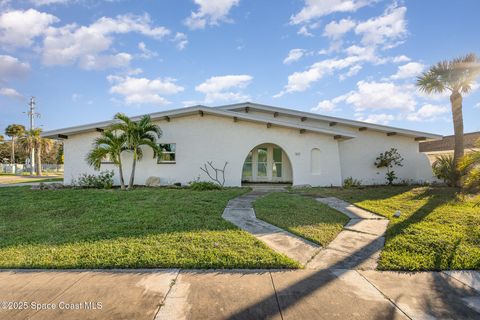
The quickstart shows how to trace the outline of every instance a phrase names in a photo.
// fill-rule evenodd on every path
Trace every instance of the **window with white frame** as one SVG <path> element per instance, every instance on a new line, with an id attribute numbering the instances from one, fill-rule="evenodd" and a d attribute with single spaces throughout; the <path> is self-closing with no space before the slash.
<path id="1" fill-rule="evenodd" d="M 176 161 L 176 144 L 174 143 L 167 143 L 165 144 L 159 144 L 159 145 L 161 152 L 159 156 L 158 155 L 157 163 L 175 163 Z"/>

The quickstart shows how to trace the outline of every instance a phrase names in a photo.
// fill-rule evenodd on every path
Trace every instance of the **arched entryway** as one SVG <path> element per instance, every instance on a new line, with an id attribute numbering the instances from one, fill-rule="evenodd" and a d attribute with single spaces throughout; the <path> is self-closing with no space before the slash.
<path id="1" fill-rule="evenodd" d="M 292 167 L 289 158 L 283 149 L 277 145 L 269 143 L 265 143 L 254 147 L 248 154 L 245 159 L 242 171 L 242 182 L 278 183 L 291 183 L 293 179 Z"/>

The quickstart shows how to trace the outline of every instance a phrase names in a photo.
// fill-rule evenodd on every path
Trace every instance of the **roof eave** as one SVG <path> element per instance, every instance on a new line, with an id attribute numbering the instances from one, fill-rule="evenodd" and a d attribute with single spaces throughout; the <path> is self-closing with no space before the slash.
<path id="1" fill-rule="evenodd" d="M 423 137 L 427 139 L 439 139 L 443 137 L 442 135 L 419 131 L 387 126 L 360 121 L 356 120 L 352 120 L 329 116 L 323 115 L 318 115 L 313 113 L 302 111 L 267 105 L 249 102 L 245 102 L 241 103 L 231 104 L 216 107 L 223 110 L 230 110 L 245 106 L 251 106 L 258 109 L 273 112 L 277 111 L 288 115 L 309 117 L 313 119 L 334 122 L 355 127 L 366 127 L 383 132 L 396 132 L 399 134 L 415 137 Z"/>

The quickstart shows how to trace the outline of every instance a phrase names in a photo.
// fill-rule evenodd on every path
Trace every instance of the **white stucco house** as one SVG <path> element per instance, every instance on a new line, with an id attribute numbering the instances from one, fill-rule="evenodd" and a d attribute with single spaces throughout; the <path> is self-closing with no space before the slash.
<path id="1" fill-rule="evenodd" d="M 421 182 L 434 180 L 427 156 L 419 151 L 419 142 L 442 138 L 439 135 L 309 113 L 299 111 L 247 102 L 217 107 L 209 107 L 200 105 L 150 114 L 152 120 L 161 127 L 163 134 L 158 141 L 164 151 L 161 157 L 155 159 L 151 150 L 146 150 L 144 157 L 137 165 L 135 183 L 143 185 L 149 176 L 158 176 L 165 185 L 177 182 L 184 184 L 199 178 L 208 182 L 208 176 L 199 169 L 210 160 L 219 168 L 228 162 L 225 172 L 226 186 L 239 186 L 244 182 L 283 182 L 295 185 L 330 186 L 340 186 L 345 178 L 352 177 L 359 180 L 364 184 L 381 184 L 385 182 L 385 171 L 374 167 L 375 158 L 381 153 L 395 146 L 404 159 L 404 166 L 395 170 L 399 178 Z M 93 139 L 112 123 L 107 121 L 45 132 L 44 137 L 64 139 L 65 184 L 69 184 L 82 173 L 95 173 L 94 169 L 88 166 L 85 158 L 92 146 Z M 130 172 L 130 154 L 124 153 L 124 170 L 127 180 Z M 101 170 L 115 170 L 118 184 L 118 170 L 110 163 L 103 163 Z"/>

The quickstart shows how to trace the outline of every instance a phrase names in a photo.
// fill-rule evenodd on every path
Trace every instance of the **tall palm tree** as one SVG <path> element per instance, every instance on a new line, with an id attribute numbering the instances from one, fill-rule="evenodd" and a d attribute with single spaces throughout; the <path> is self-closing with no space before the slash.
<path id="1" fill-rule="evenodd" d="M 20 137 L 24 135 L 25 131 L 25 127 L 23 125 L 17 124 L 10 124 L 5 130 L 5 134 L 10 137 L 12 141 L 11 144 L 12 151 L 11 152 L 11 162 L 13 166 L 15 163 L 15 139 Z"/>
<path id="2" fill-rule="evenodd" d="M 450 92 L 450 98 L 455 138 L 454 155 L 454 165 L 457 171 L 460 159 L 464 154 L 463 131 L 463 124 L 462 103 L 463 99 L 462 94 L 468 93 L 471 89 L 475 79 L 480 75 L 480 62 L 475 54 L 471 53 L 463 57 L 457 58 L 450 61 L 443 61 L 438 63 L 425 72 L 418 78 L 416 83 L 420 90 L 428 94 Z M 457 186 L 460 182 L 460 179 L 457 179 Z"/>
<path id="3" fill-rule="evenodd" d="M 124 150 L 126 150 L 126 136 L 124 133 L 118 134 L 116 132 L 109 130 L 105 130 L 100 137 L 96 138 L 93 144 L 93 148 L 88 154 L 86 158 L 87 162 L 97 170 L 99 170 L 102 162 L 105 158 L 109 158 L 119 169 L 119 172 L 121 188 L 123 191 L 125 188 L 122 163 L 121 159 L 121 155 Z"/>
<path id="4" fill-rule="evenodd" d="M 113 118 L 118 121 L 111 126 L 111 130 L 116 130 L 125 134 L 126 138 L 126 149 L 131 152 L 132 152 L 133 156 L 132 169 L 128 186 L 129 189 L 133 187 L 135 174 L 136 165 L 137 161 L 142 159 L 143 155 L 142 146 L 150 147 L 153 151 L 154 159 L 160 152 L 159 146 L 156 142 L 157 138 L 160 138 L 162 134 L 160 127 L 152 123 L 150 116 L 146 115 L 137 121 L 133 121 L 127 116 L 118 112 Z"/>
<path id="5" fill-rule="evenodd" d="M 27 130 L 24 136 L 21 137 L 19 141 L 21 146 L 30 154 L 33 149 L 35 152 L 35 168 L 33 168 L 32 173 L 35 172 L 37 176 L 42 176 L 42 163 L 41 158 L 43 153 L 49 152 L 54 142 L 50 139 L 42 138 L 41 135 L 42 129 L 36 128 L 37 129 Z"/>

